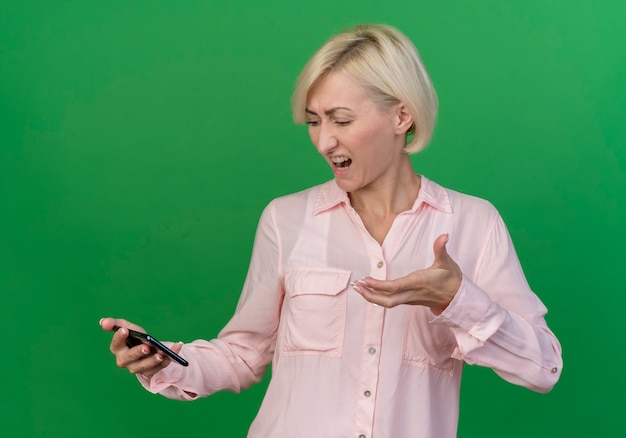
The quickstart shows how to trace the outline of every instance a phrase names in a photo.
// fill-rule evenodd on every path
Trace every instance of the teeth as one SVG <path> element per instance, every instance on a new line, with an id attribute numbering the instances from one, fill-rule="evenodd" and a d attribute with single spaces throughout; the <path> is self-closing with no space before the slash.
<path id="1" fill-rule="evenodd" d="M 348 159 L 347 157 L 331 157 L 331 161 L 336 164 L 338 164 L 342 163 L 349 160 Z"/>

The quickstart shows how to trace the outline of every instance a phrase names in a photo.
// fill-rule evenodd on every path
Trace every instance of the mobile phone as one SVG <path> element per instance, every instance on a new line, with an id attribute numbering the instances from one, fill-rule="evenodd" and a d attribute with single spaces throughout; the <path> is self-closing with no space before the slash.
<path id="1" fill-rule="evenodd" d="M 151 335 L 127 328 L 129 335 L 126 340 L 126 345 L 130 348 L 143 344 L 148 345 L 153 353 L 159 350 L 166 354 L 175 361 L 183 366 L 188 366 L 188 362 L 179 355 L 163 344 Z M 118 330 L 120 326 L 114 326 L 114 330 Z"/>

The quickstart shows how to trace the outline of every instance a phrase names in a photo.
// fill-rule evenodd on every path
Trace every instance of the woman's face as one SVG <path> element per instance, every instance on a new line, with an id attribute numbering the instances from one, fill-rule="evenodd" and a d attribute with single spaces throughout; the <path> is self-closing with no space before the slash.
<path id="1" fill-rule="evenodd" d="M 342 72 L 334 72 L 323 79 L 309 92 L 306 110 L 308 121 L 310 138 L 320 154 L 325 158 L 333 170 L 338 185 L 346 192 L 353 193 L 359 190 L 375 189 L 383 184 L 395 182 L 399 175 L 405 141 L 405 134 L 412 121 L 399 103 L 388 110 L 381 110 L 368 96 L 366 90 L 347 74 Z"/>

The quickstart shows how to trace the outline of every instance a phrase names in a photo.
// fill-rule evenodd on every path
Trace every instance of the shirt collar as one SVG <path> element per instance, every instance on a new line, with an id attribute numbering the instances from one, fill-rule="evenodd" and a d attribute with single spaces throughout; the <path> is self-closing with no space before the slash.
<path id="1" fill-rule="evenodd" d="M 437 209 L 445 213 L 451 213 L 452 209 L 451 204 L 447 190 L 443 187 L 421 175 L 420 174 L 421 184 L 417 199 L 409 212 L 414 212 L 424 203 L 428 204 Z M 343 203 L 347 206 L 350 206 L 350 201 L 347 193 L 340 189 L 334 179 L 320 186 L 317 192 L 313 214 L 316 215 Z"/>

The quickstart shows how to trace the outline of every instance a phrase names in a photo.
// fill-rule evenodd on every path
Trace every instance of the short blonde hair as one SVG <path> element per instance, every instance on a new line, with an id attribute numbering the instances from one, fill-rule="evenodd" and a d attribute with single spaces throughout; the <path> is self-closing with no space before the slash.
<path id="1" fill-rule="evenodd" d="M 291 101 L 294 122 L 302 124 L 306 122 L 306 106 L 309 92 L 317 83 L 331 72 L 342 71 L 348 73 L 366 88 L 371 98 L 382 108 L 386 109 L 398 103 L 403 103 L 413 118 L 414 124 L 407 132 L 407 144 L 404 149 L 410 153 L 420 152 L 430 141 L 435 124 L 438 106 L 437 95 L 419 54 L 412 42 L 403 34 L 391 26 L 375 24 L 357 26 L 332 37 L 319 49 L 307 63 L 298 78 Z M 414 136 L 408 141 L 409 135 Z"/>

